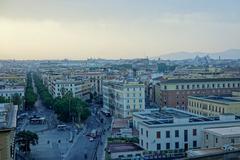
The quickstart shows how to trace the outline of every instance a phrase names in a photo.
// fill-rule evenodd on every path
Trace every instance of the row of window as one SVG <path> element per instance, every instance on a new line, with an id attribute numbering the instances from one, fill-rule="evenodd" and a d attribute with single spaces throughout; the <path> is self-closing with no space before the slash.
<path id="1" fill-rule="evenodd" d="M 178 90 L 183 89 L 181 90 L 190 89 L 198 89 L 213 88 L 231 88 L 240 87 L 240 83 L 220 83 L 216 84 L 214 83 L 212 84 L 203 84 L 199 85 L 201 84 L 183 85 L 176 85 L 176 88 L 174 89 Z M 167 90 L 167 85 L 166 86 L 165 84 L 164 89 Z"/>
<path id="2" fill-rule="evenodd" d="M 138 102 L 141 103 L 143 102 L 143 99 L 138 99 Z M 133 103 L 136 103 L 137 100 L 135 99 L 133 99 Z M 128 98 L 127 103 L 130 103 L 130 100 Z"/>
<path id="3" fill-rule="evenodd" d="M 184 130 L 184 141 L 188 141 L 188 130 Z M 169 130 L 167 131 L 165 131 L 165 138 L 171 138 L 171 136 L 169 135 L 171 135 Z M 161 138 L 161 131 L 157 131 L 156 134 L 156 138 L 159 139 Z M 197 129 L 192 129 L 192 134 L 193 136 L 197 136 Z M 174 133 L 174 134 L 176 138 L 179 137 L 179 130 L 175 130 Z M 141 135 L 143 135 L 143 128 L 141 128 Z M 148 137 L 148 130 L 146 130 L 146 137 Z"/>
<path id="4" fill-rule="evenodd" d="M 224 108 L 222 107 L 212 105 L 208 105 L 196 102 L 189 101 L 189 106 L 196 108 L 207 110 L 215 112 L 218 112 L 224 114 L 225 112 Z"/>
<path id="5" fill-rule="evenodd" d="M 159 150 L 157 151 L 164 149 L 164 148 L 163 148 L 161 143 L 157 143 L 156 146 L 156 150 Z M 167 143 L 166 142 L 165 147 L 166 150 L 170 150 L 171 148 L 171 143 Z M 195 140 L 191 142 L 193 143 L 192 144 L 193 148 L 197 148 L 198 146 L 197 145 L 197 141 Z M 180 149 L 180 147 L 179 142 L 176 142 L 174 143 L 175 145 L 174 149 Z M 187 150 L 188 148 L 188 143 L 185 143 L 183 148 Z M 147 141 L 146 145 L 146 149 L 148 149 L 149 148 L 148 143 Z M 143 140 L 141 140 L 141 146 L 143 146 Z"/>
<path id="6" fill-rule="evenodd" d="M 142 88 L 140 87 L 136 88 L 127 88 L 127 91 L 135 91 L 140 90 L 141 92 Z"/>
<path id="7" fill-rule="evenodd" d="M 5 97 L 14 96 L 12 95 L 17 94 L 15 93 L 4 93 L 6 94 L 2 93 L 0 95 L 1 97 Z M 18 94 L 19 96 L 23 96 L 23 94 L 21 93 L 17 93 Z"/>
<path id="8" fill-rule="evenodd" d="M 129 94 L 128 92 L 127 97 L 133 96 L 131 97 L 136 97 L 136 94 L 135 93 L 131 94 Z M 142 95 L 141 93 L 138 94 L 140 98 Z"/>

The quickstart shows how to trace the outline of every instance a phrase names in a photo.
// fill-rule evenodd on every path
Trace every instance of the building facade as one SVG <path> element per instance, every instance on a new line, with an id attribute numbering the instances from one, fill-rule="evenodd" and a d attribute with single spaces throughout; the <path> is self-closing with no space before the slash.
<path id="1" fill-rule="evenodd" d="M 88 100 L 90 99 L 91 85 L 88 80 L 83 80 L 65 79 L 54 79 L 56 80 L 52 80 L 50 85 L 49 90 L 50 94 L 55 98 L 57 97 L 61 97 L 68 92 L 71 92 L 73 96 L 73 97 L 77 97 L 82 99 L 83 100 Z"/>
<path id="2" fill-rule="evenodd" d="M 240 143 L 240 126 L 237 126 L 233 127 L 222 127 L 206 129 L 204 131 L 204 148 L 220 148 L 225 147 L 239 145 Z"/>
<path id="3" fill-rule="evenodd" d="M 114 81 L 104 81 L 103 84 L 103 107 L 115 116 L 117 117 L 124 118 L 131 117 L 133 112 L 145 110 L 145 89 L 144 84 L 138 82 L 134 82 Z"/>
<path id="4" fill-rule="evenodd" d="M 155 86 L 155 99 L 156 103 L 162 107 L 166 106 L 170 106 L 178 108 L 185 109 L 187 108 L 188 100 L 188 96 L 211 96 L 209 95 L 222 96 L 231 95 L 232 91 L 239 90 L 240 90 L 240 78 L 206 78 L 204 79 L 168 79 L 162 80 L 158 83 Z"/>
<path id="5" fill-rule="evenodd" d="M 189 96 L 188 99 L 188 111 L 193 113 L 196 114 L 206 116 L 218 116 L 221 114 L 231 113 L 236 115 L 240 116 L 240 97 L 225 97 L 217 96 L 199 97 Z"/>
<path id="6" fill-rule="evenodd" d="M 24 95 L 25 91 L 24 87 L 12 87 L 10 88 L 4 88 L 0 89 L 0 96 L 1 96 L 7 99 L 11 99 L 12 96 L 16 94 L 18 94 L 21 98 L 24 97 L 25 93 Z"/>
<path id="7" fill-rule="evenodd" d="M 15 146 L 14 142 L 16 123 L 16 119 L 18 107 L 11 104 L 0 104 L 0 159 L 3 160 L 14 160 L 15 158 Z"/>
<path id="8" fill-rule="evenodd" d="M 186 151 L 190 149 L 199 148 L 204 147 L 204 129 L 208 128 L 219 127 L 238 126 L 240 121 L 239 117 L 235 117 L 234 115 L 220 115 L 220 117 L 216 117 L 208 118 L 202 116 L 198 116 L 194 114 L 184 111 L 176 109 L 170 108 L 166 108 L 160 111 L 156 110 L 143 112 L 139 112 L 133 113 L 133 124 L 135 128 L 139 131 L 139 145 L 143 148 L 148 151 L 154 151 L 158 152 L 163 151 Z"/>

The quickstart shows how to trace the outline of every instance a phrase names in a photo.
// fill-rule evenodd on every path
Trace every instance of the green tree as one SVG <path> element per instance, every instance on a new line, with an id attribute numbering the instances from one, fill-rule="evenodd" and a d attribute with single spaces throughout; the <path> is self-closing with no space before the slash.
<path id="1" fill-rule="evenodd" d="M 4 98 L 6 97 L 0 96 L 0 103 L 6 103 L 8 101 Z"/>
<path id="2" fill-rule="evenodd" d="M 20 106 L 22 104 L 22 100 L 19 94 L 15 93 L 12 97 L 12 101 L 14 105 L 16 105 Z"/>
<path id="3" fill-rule="evenodd" d="M 20 151 L 23 152 L 30 152 L 31 150 L 30 145 L 34 145 L 38 144 L 38 135 L 36 133 L 29 131 L 20 131 L 22 132 L 18 132 L 16 135 L 16 143 L 18 144 L 19 148 Z"/>

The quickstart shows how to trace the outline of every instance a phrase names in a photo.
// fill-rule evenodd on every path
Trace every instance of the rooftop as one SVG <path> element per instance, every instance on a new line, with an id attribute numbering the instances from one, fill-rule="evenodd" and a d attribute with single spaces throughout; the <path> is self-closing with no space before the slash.
<path id="1" fill-rule="evenodd" d="M 193 96 L 189 96 L 189 98 L 194 99 L 202 100 L 212 102 L 218 103 L 229 104 L 236 103 L 240 103 L 240 97 L 230 97 L 214 96 L 203 97 Z"/>
<path id="2" fill-rule="evenodd" d="M 219 128 L 215 128 L 205 129 L 205 131 L 209 132 L 216 135 L 223 136 L 240 136 L 240 126 L 236 127 L 229 127 Z"/>
<path id="3" fill-rule="evenodd" d="M 240 123 L 240 117 L 238 116 L 232 115 L 221 115 L 220 117 L 207 117 L 194 114 L 186 111 L 180 110 L 173 108 L 165 108 L 161 110 L 154 109 L 156 110 L 147 110 L 144 112 L 137 112 L 133 113 L 133 115 L 134 117 L 142 119 L 142 123 L 150 126 L 168 124 L 179 124 L 200 123 L 205 122 L 203 123 L 210 122 L 219 122 L 220 120 L 227 121 L 231 121 L 238 120 Z M 225 120 L 223 117 L 227 117 Z M 222 116 L 222 118 L 224 119 L 221 119 L 221 116 Z"/>
<path id="4" fill-rule="evenodd" d="M 3 129 L 8 129 L 15 128 L 16 126 L 16 120 L 18 107 L 15 105 L 10 104 L 6 103 L 2 104 L 0 104 L 0 120 L 1 118 L 0 125 L 0 130 Z M 1 114 L 2 113 L 4 114 Z"/>
<path id="5" fill-rule="evenodd" d="M 197 78 L 193 78 L 191 79 L 165 79 L 160 82 L 163 83 L 185 83 L 200 82 L 214 82 L 229 81 L 240 81 L 240 78 L 203 78 L 205 79 Z"/>
<path id="6" fill-rule="evenodd" d="M 133 143 L 114 143 L 112 144 L 108 144 L 108 149 L 109 149 L 111 153 L 124 152 L 140 151 L 143 151 L 143 149 L 137 145 Z"/>

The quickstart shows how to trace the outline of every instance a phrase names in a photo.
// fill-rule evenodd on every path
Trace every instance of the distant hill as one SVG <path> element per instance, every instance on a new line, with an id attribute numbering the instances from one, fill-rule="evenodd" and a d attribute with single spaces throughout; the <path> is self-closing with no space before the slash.
<path id="1" fill-rule="evenodd" d="M 204 56 L 209 55 L 210 58 L 217 59 L 220 57 L 222 59 L 240 59 L 240 49 L 232 49 L 221 52 L 212 53 L 202 52 L 180 52 L 172 53 L 160 56 L 158 56 L 162 59 L 167 60 L 178 60 L 189 59 L 193 59 L 197 56 L 203 57 Z"/>

